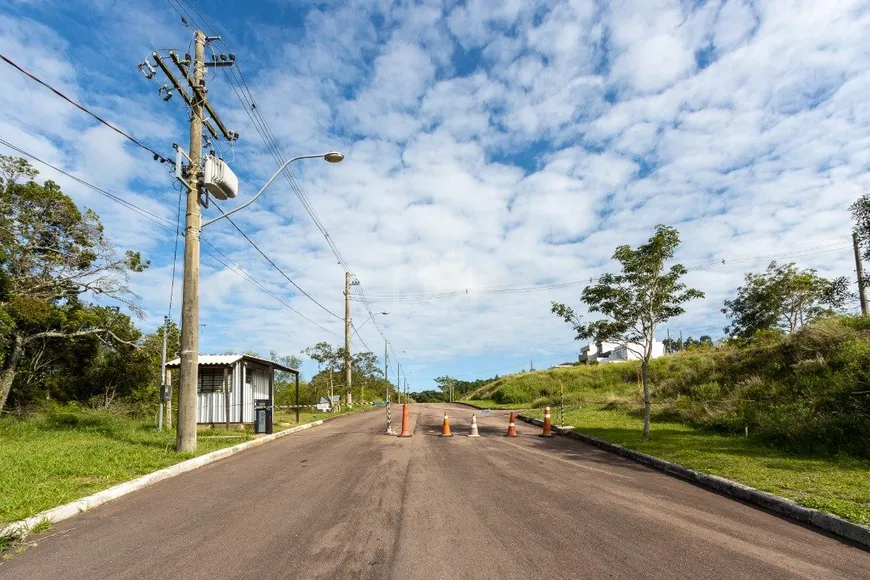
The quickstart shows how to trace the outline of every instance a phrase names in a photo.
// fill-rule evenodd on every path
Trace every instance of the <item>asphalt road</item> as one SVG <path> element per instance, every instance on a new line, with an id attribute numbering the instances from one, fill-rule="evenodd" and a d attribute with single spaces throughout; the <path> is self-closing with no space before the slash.
<path id="1" fill-rule="evenodd" d="M 108 579 L 190 579 L 363 578 L 382 579 L 607 578 L 868 578 L 870 552 L 567 438 L 540 439 L 535 427 L 518 422 L 519 438 L 505 438 L 506 412 L 479 418 L 481 439 L 465 438 L 473 409 L 448 405 L 412 405 L 412 439 L 383 436 L 384 420 L 381 410 L 341 418 L 152 486 L 61 523 L 36 539 L 36 545 L 0 566 L 0 578 L 87 580 Z M 449 409 L 454 438 L 439 438 L 443 410 Z"/>

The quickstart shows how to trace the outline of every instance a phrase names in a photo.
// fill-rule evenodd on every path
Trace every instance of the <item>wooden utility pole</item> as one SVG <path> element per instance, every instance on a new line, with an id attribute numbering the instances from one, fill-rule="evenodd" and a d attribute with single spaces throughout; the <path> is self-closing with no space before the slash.
<path id="1" fill-rule="evenodd" d="M 333 369 L 330 363 L 329 374 L 329 406 L 332 411 L 334 411 L 334 406 L 335 404 L 333 399 L 334 395 L 333 390 Z"/>
<path id="2" fill-rule="evenodd" d="M 350 272 L 345 272 L 345 316 L 344 320 L 345 324 L 345 386 L 347 390 L 346 401 L 348 405 L 352 405 L 352 375 L 351 352 L 351 320 L 350 297 L 351 276 Z"/>
<path id="3" fill-rule="evenodd" d="M 234 55 L 213 55 L 212 62 L 205 62 L 205 44 L 220 37 L 208 37 L 198 29 L 194 35 L 194 54 L 192 62 L 187 54 L 182 58 L 173 50 L 168 51 L 169 57 L 180 73 L 187 86 L 176 78 L 159 51 L 153 51 L 150 56 L 171 83 L 172 87 L 162 86 L 159 92 L 166 101 L 176 92 L 190 109 L 190 133 L 187 171 L 182 175 L 176 174 L 188 190 L 186 206 L 185 241 L 181 327 L 178 411 L 176 450 L 180 452 L 194 452 L 196 447 L 198 354 L 199 330 L 199 298 L 200 238 L 201 224 L 200 201 L 203 127 L 217 140 L 220 135 L 203 115 L 206 110 L 228 142 L 238 140 L 238 134 L 227 130 L 206 98 L 205 81 L 207 67 L 233 66 L 235 59 Z M 139 68 L 146 66 L 153 72 L 145 78 L 153 78 L 154 68 L 146 61 Z M 177 159 L 177 170 L 182 163 L 180 155 Z M 191 95 L 187 94 L 186 88 L 190 89 Z"/>
<path id="4" fill-rule="evenodd" d="M 165 316 L 164 319 L 162 347 L 161 372 L 160 403 L 159 407 L 158 420 L 158 431 L 162 431 L 163 425 L 164 410 L 166 399 L 166 369 L 167 347 L 167 333 L 169 325 L 169 316 Z"/>
<path id="5" fill-rule="evenodd" d="M 391 404 L 390 385 L 388 375 L 388 342 L 385 338 L 385 352 L 384 365 L 385 387 L 386 418 L 387 422 L 387 426 L 386 435 L 395 435 L 395 433 L 392 429 L 391 414 Z"/>
<path id="6" fill-rule="evenodd" d="M 182 306 L 182 318 L 180 360 L 180 375 L 176 450 L 180 452 L 192 452 L 196 450 L 196 423 L 199 322 L 199 297 L 200 239 L 201 217 L 199 203 L 199 188 L 202 141 L 202 113 L 205 96 L 205 34 L 197 29 L 195 33 L 195 46 L 193 66 L 193 93 L 191 104 L 189 153 L 190 167 L 186 179 L 189 184 L 186 207 L 185 246 Z"/>
<path id="7" fill-rule="evenodd" d="M 173 392 L 171 376 L 171 370 L 166 368 L 164 373 L 165 377 L 164 380 L 167 387 L 166 402 L 166 425 L 168 429 L 172 429 L 172 402 Z"/>
<path id="8" fill-rule="evenodd" d="M 858 283 L 861 312 L 864 317 L 868 314 L 867 304 L 865 292 L 865 281 L 863 275 L 863 269 L 858 236 L 856 232 L 853 232 L 852 235 L 854 252 L 856 264 L 857 279 Z"/>

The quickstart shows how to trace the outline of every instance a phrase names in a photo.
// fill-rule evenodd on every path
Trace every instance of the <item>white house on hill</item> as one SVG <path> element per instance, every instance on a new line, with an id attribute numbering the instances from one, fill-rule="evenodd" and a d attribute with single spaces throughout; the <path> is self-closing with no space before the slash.
<path id="1" fill-rule="evenodd" d="M 640 344 L 629 343 L 629 345 L 600 341 L 588 344 L 581 349 L 579 357 L 579 362 L 588 364 L 596 360 L 600 364 L 619 362 L 623 362 L 631 360 L 640 360 L 641 356 L 636 352 L 642 352 L 643 348 Z M 651 358 L 658 358 L 664 355 L 665 351 L 663 343 L 654 340 L 652 346 L 652 353 Z"/>

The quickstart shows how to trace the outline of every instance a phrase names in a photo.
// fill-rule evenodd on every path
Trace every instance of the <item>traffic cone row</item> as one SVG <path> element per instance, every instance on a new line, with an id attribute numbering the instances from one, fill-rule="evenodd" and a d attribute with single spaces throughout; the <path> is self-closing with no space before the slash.
<path id="1" fill-rule="evenodd" d="M 402 430 L 399 437 L 412 437 L 410 427 L 408 405 L 404 403 L 402 418 Z M 553 437 L 551 419 L 551 412 L 549 407 L 545 407 L 543 430 L 539 437 Z M 515 412 L 510 412 L 508 428 L 505 436 L 510 437 L 518 437 L 515 420 Z M 448 415 L 445 412 L 443 419 L 441 437 L 452 437 Z M 476 438 L 480 437 L 476 419 L 476 415 L 472 415 L 471 432 L 467 437 Z"/>

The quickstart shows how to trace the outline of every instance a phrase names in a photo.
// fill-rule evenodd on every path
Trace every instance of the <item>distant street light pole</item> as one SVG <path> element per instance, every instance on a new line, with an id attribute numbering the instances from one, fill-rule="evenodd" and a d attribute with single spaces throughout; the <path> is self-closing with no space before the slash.
<path id="1" fill-rule="evenodd" d="M 191 142 L 192 177 L 194 184 L 188 197 L 187 233 L 185 237 L 185 262 L 183 292 L 178 417 L 176 451 L 191 452 L 196 451 L 197 439 L 197 396 L 199 321 L 199 238 L 202 228 L 245 208 L 258 199 L 284 169 L 292 163 L 302 159 L 321 158 L 330 163 L 340 163 L 345 156 L 338 152 L 293 157 L 281 165 L 278 169 L 252 199 L 238 207 L 213 219 L 201 222 L 198 201 L 199 188 L 196 182 L 200 173 L 200 156 L 201 126 L 192 123 Z M 197 64 L 204 60 L 202 53 L 205 42 L 200 42 L 201 33 L 197 33 Z M 195 69 L 197 78 L 201 81 L 205 68 L 199 66 Z M 201 109 L 195 109 L 193 117 L 201 118 Z"/>
<path id="2" fill-rule="evenodd" d="M 352 359 L 350 351 L 349 330 L 349 322 L 346 326 L 347 330 L 346 343 L 346 364 L 348 385 L 350 383 Z M 389 312 L 384 311 L 374 313 L 367 319 L 356 329 L 357 335 L 364 325 L 378 315 L 388 315 Z M 362 405 L 364 397 L 364 384 L 360 383 L 360 397 L 359 401 Z M 345 304 L 349 305 L 349 300 L 347 300 Z M 349 321 L 349 316 L 345 319 Z"/>

